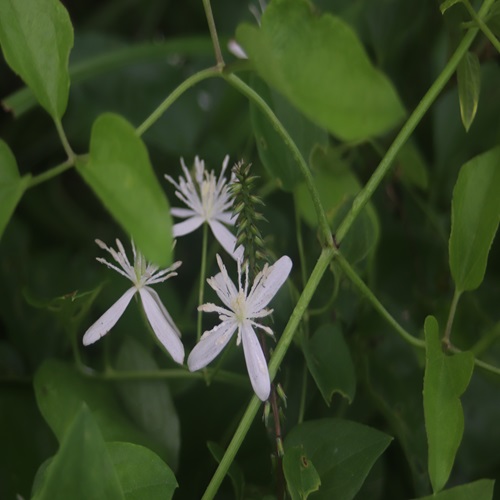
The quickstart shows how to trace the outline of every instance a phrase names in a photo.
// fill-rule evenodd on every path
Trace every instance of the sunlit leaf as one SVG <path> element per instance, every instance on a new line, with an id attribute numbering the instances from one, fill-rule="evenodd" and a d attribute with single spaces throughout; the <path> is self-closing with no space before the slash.
<path id="1" fill-rule="evenodd" d="M 327 405 L 330 405 L 334 393 L 336 392 L 340 394 L 350 402 L 354 399 L 356 384 L 356 380 L 354 368 L 349 349 L 343 337 L 342 332 L 337 325 L 324 324 L 320 327 L 309 340 L 305 340 L 303 348 L 309 370 L 315 381 Z"/>
<path id="2" fill-rule="evenodd" d="M 500 221 L 500 146 L 474 158 L 462 166 L 454 189 L 452 203 L 452 224 L 449 245 L 449 251 L 450 269 L 458 291 L 473 290 L 481 284 L 485 273 L 489 251 Z"/>
<path id="3" fill-rule="evenodd" d="M 56 119 L 60 119 L 66 110 L 70 83 L 68 71 L 68 64 L 69 54 L 73 45 L 73 28 L 68 14 L 64 6 L 57 0 L 1 0 L 0 5 L 0 43 L 6 60 L 9 65 L 24 81 L 31 89 L 42 106 Z"/>
<path id="4" fill-rule="evenodd" d="M 488 479 L 483 479 L 442 491 L 438 494 L 421 497 L 417 500 L 492 500 L 495 481 Z"/>
<path id="5" fill-rule="evenodd" d="M 105 206 L 131 237 L 147 259 L 159 265 L 166 265 L 171 262 L 172 246 L 172 223 L 167 199 L 153 171 L 147 150 L 143 142 L 137 135 L 132 125 L 119 115 L 107 113 L 97 118 L 92 129 L 90 145 L 90 158 L 88 162 L 82 162 L 77 165 L 78 171 L 102 201 Z"/>
<path id="6" fill-rule="evenodd" d="M 480 85 L 480 65 L 479 60 L 476 54 L 472 52 L 467 52 L 462 59 L 457 68 L 457 76 L 459 97 L 461 116 L 464 127 L 468 131 L 475 117 L 479 101 Z"/>
<path id="7" fill-rule="evenodd" d="M 319 475 L 312 462 L 306 455 L 302 447 L 297 446 L 288 449 L 283 458 L 283 470 L 287 484 L 288 490 L 292 500 L 304 500 L 308 498 L 309 494 L 318 490 L 321 484 Z"/>
<path id="8" fill-rule="evenodd" d="M 20 177 L 16 160 L 12 152 L 8 146 L 4 141 L 0 140 L 0 239 L 18 203 L 29 184 L 30 176 Z"/>
<path id="9" fill-rule="evenodd" d="M 285 96 L 312 121 L 326 128 L 342 140 L 357 141 L 386 132 L 400 122 L 405 113 L 398 96 L 389 80 L 373 66 L 355 32 L 342 20 L 329 14 L 317 16 L 307 0 L 274 0 L 266 9 L 262 17 L 260 28 L 245 24 L 238 27 L 237 38 L 261 77 Z"/>
<path id="10" fill-rule="evenodd" d="M 321 481 L 320 490 L 314 494 L 314 498 L 323 500 L 330 500 L 334 498 L 349 500 L 353 498 L 359 490 L 374 463 L 387 447 L 393 438 L 375 429 L 350 421 L 333 419 L 312 420 L 298 425 L 291 429 L 285 440 L 285 454 L 294 447 L 302 447 L 306 457 L 312 461 Z"/>
<path id="11" fill-rule="evenodd" d="M 464 427 L 464 420 L 462 406 L 459 398 L 465 392 L 473 372 L 474 360 L 472 353 L 465 352 L 449 356 L 443 353 L 439 337 L 439 327 L 435 317 L 427 316 L 424 327 L 426 340 L 426 366 L 425 370 L 423 396 L 425 421 L 428 443 L 428 468 L 433 490 L 436 494 L 443 489 L 450 475 L 458 448 L 462 439 Z"/>

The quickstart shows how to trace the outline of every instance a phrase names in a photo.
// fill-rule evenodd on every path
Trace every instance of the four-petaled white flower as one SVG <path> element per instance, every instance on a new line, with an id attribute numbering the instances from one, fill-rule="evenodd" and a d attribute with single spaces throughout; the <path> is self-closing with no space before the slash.
<path id="1" fill-rule="evenodd" d="M 195 179 L 193 179 L 183 160 L 180 161 L 186 178 L 180 177 L 178 182 L 168 175 L 164 175 L 166 179 L 176 187 L 176 196 L 190 208 L 172 208 L 171 212 L 173 216 L 187 219 L 173 226 L 173 237 L 183 236 L 194 231 L 204 223 L 208 223 L 214 235 L 224 249 L 236 260 L 241 259 L 243 254 L 243 246 L 236 247 L 236 238 L 223 224 L 234 225 L 235 220 L 230 211 L 232 200 L 224 174 L 229 161 L 229 156 L 226 156 L 223 163 L 221 173 L 217 181 L 214 171 L 208 172 L 205 168 L 204 161 L 195 157 Z"/>
<path id="2" fill-rule="evenodd" d="M 200 340 L 189 355 L 187 363 L 191 372 L 204 367 L 216 357 L 230 340 L 234 333 L 238 329 L 237 346 L 242 342 L 246 364 L 252 386 L 258 397 L 264 402 L 268 399 L 270 392 L 270 379 L 265 357 L 255 332 L 254 327 L 260 328 L 269 335 L 273 335 L 272 330 L 267 326 L 257 323 L 255 319 L 266 317 L 272 313 L 272 309 L 265 308 L 286 280 L 292 268 L 292 263 L 289 257 L 284 256 L 271 266 L 266 265 L 263 269 L 255 278 L 250 292 L 248 292 L 248 265 L 245 266 L 245 283 L 242 287 L 242 264 L 238 259 L 238 290 L 230 278 L 218 254 L 217 261 L 221 272 L 207 280 L 226 307 L 222 307 L 209 303 L 199 306 L 199 310 L 206 312 L 218 312 L 221 323 L 203 334 Z"/>
<path id="3" fill-rule="evenodd" d="M 184 348 L 180 338 L 180 333 L 158 295 L 156 291 L 148 286 L 157 283 L 162 282 L 178 274 L 174 271 L 179 268 L 182 262 L 176 262 L 169 268 L 160 270 L 157 266 L 147 262 L 142 254 L 137 250 L 132 242 L 134 262 L 131 266 L 121 241 L 117 239 L 116 243 L 119 251 L 108 247 L 100 240 L 95 240 L 98 246 L 110 253 L 120 268 L 102 258 L 97 258 L 97 260 L 131 280 L 134 286 L 125 292 L 116 303 L 95 322 L 86 332 L 83 338 L 83 344 L 88 345 L 94 343 L 111 329 L 122 315 L 133 296 L 138 292 L 147 318 L 157 338 L 177 363 L 182 364 L 184 359 Z"/>

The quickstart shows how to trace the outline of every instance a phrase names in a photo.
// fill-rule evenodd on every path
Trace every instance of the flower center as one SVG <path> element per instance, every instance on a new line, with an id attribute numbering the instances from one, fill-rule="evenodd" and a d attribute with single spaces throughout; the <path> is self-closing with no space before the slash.
<path id="1" fill-rule="evenodd" d="M 243 291 L 241 289 L 231 303 L 231 307 L 238 322 L 239 323 L 243 323 L 247 318 L 246 297 Z"/>
<path id="2" fill-rule="evenodd" d="M 203 213 L 206 219 L 210 219 L 213 215 L 214 206 L 215 198 L 215 191 L 216 189 L 215 180 L 212 175 L 203 180 L 201 187 L 201 197 Z"/>

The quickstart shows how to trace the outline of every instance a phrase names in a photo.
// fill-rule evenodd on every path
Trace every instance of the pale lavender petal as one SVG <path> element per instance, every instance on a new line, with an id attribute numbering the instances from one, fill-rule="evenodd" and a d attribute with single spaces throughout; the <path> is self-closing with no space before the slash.
<path id="1" fill-rule="evenodd" d="M 204 221 L 203 217 L 197 216 L 188 219 L 182 222 L 178 223 L 173 226 L 173 234 L 174 238 L 188 234 L 194 231 L 201 226 Z"/>
<path id="2" fill-rule="evenodd" d="M 255 332 L 249 323 L 245 322 L 241 325 L 242 334 L 242 340 L 245 359 L 250 380 L 255 393 L 262 401 L 266 401 L 269 397 L 270 393 L 270 379 L 266 360 Z"/>
<path id="3" fill-rule="evenodd" d="M 197 214 L 194 210 L 190 209 L 174 207 L 172 208 L 171 209 L 171 214 L 176 217 L 186 218 L 196 216 Z"/>
<path id="4" fill-rule="evenodd" d="M 249 317 L 263 309 L 271 300 L 286 280 L 292 268 L 292 260 L 287 256 L 283 256 L 274 265 L 265 268 L 257 275 L 247 300 L 248 316 Z"/>
<path id="5" fill-rule="evenodd" d="M 216 220 L 210 220 L 209 223 L 214 235 L 224 249 L 237 261 L 242 259 L 243 253 L 243 248 L 241 245 L 236 249 L 236 237 L 222 224 Z"/>
<path id="6" fill-rule="evenodd" d="M 193 349 L 190 354 L 187 361 L 188 367 L 190 371 L 196 371 L 208 365 L 222 350 L 227 344 L 236 330 L 237 326 L 236 321 L 224 321 L 211 330 L 204 333 L 197 345 Z"/>
<path id="7" fill-rule="evenodd" d="M 146 316 L 156 336 L 176 363 L 182 364 L 184 359 L 184 348 L 177 333 L 172 327 L 159 306 L 155 299 L 151 294 L 149 288 L 141 288 L 139 291 Z"/>
<path id="8" fill-rule="evenodd" d="M 158 294 L 154 289 L 149 287 L 144 287 L 148 290 L 160 309 L 174 331 L 178 336 L 179 338 L 181 337 L 181 333 L 175 324 L 168 311 L 162 302 Z"/>
<path id="9" fill-rule="evenodd" d="M 136 291 L 136 288 L 130 288 L 117 301 L 85 332 L 83 339 L 83 345 L 87 346 L 93 343 L 110 331 L 110 329 L 114 326 L 125 310 Z"/>
<path id="10" fill-rule="evenodd" d="M 217 214 L 216 219 L 219 221 L 228 225 L 234 225 L 237 218 L 233 216 L 232 212 L 226 211 L 228 212 L 221 212 Z"/>
<path id="11" fill-rule="evenodd" d="M 230 309 L 232 309 L 233 305 L 232 303 L 238 292 L 233 282 L 229 278 L 227 274 L 219 273 L 217 275 L 208 279 L 207 281 L 212 288 L 217 294 L 221 301 Z"/>

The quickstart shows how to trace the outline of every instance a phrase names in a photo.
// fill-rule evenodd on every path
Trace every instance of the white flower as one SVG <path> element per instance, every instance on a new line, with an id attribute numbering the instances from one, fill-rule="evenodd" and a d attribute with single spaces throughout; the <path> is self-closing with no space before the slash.
<path id="1" fill-rule="evenodd" d="M 169 174 L 164 177 L 175 186 L 177 197 L 190 208 L 171 208 L 172 215 L 186 219 L 185 221 L 175 224 L 173 228 L 174 237 L 182 236 L 194 231 L 204 223 L 208 223 L 214 235 L 224 249 L 236 260 L 241 259 L 243 254 L 243 246 L 236 247 L 236 238 L 223 224 L 234 225 L 235 220 L 230 211 L 232 201 L 224 175 L 230 156 L 226 156 L 223 163 L 221 173 L 217 181 L 213 170 L 209 173 L 205 168 L 204 161 L 195 157 L 195 182 L 193 179 L 183 160 L 180 161 L 186 178 L 180 176 L 178 184 Z"/>
<path id="2" fill-rule="evenodd" d="M 207 280 L 226 307 L 222 307 L 209 303 L 199 306 L 199 310 L 206 312 L 218 312 L 221 323 L 209 331 L 205 332 L 190 354 L 187 361 L 190 371 L 194 371 L 204 367 L 216 357 L 230 340 L 234 333 L 238 329 L 237 346 L 242 342 L 246 364 L 252 386 L 258 397 L 263 401 L 268 399 L 270 392 L 270 379 L 265 357 L 255 332 L 254 327 L 260 328 L 269 335 L 274 335 L 270 328 L 255 321 L 271 314 L 273 310 L 265 308 L 286 280 L 292 268 L 292 263 L 289 257 L 284 256 L 271 266 L 266 265 L 263 269 L 255 278 L 252 288 L 248 294 L 248 264 L 245 268 L 245 283 L 242 287 L 242 276 L 241 261 L 238 261 L 238 290 L 230 278 L 218 254 L 217 261 L 221 272 Z"/>
<path id="3" fill-rule="evenodd" d="M 102 258 L 97 258 L 97 260 L 132 281 L 134 286 L 125 292 L 116 303 L 95 322 L 86 332 L 83 338 L 83 344 L 88 345 L 94 343 L 111 329 L 122 315 L 133 296 L 138 292 L 147 318 L 157 338 L 177 363 L 182 364 L 184 359 L 184 348 L 180 339 L 181 335 L 168 312 L 162 303 L 156 291 L 147 285 L 158 283 L 178 274 L 174 271 L 179 268 L 182 262 L 175 262 L 171 267 L 161 270 L 156 266 L 147 262 L 142 254 L 137 251 L 132 241 L 134 262 L 131 266 L 123 246 L 120 240 L 116 240 L 118 251 L 108 247 L 101 241 L 96 239 L 97 246 L 110 253 L 120 268 Z"/>

